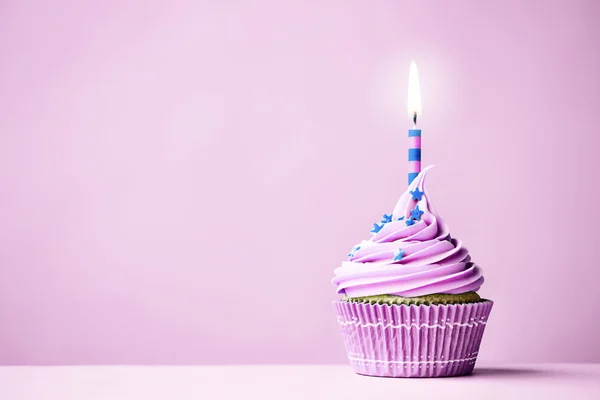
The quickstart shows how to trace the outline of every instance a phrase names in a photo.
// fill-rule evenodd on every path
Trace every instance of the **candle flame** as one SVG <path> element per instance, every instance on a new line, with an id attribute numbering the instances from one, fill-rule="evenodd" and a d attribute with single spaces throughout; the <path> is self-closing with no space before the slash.
<path id="1" fill-rule="evenodd" d="M 420 118 L 422 112 L 421 97 L 419 81 L 418 72 L 416 64 L 413 60 L 410 67 L 409 77 L 408 94 L 408 114 L 411 119 L 416 119 L 415 117 L 417 114 Z"/>

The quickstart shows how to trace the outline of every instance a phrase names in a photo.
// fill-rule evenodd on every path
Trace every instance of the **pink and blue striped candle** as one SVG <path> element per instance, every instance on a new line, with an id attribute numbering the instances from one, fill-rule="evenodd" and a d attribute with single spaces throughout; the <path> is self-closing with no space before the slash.
<path id="1" fill-rule="evenodd" d="M 410 185 L 415 178 L 417 177 L 421 170 L 421 129 L 410 129 L 408 132 L 409 141 L 408 152 L 408 162 L 409 166 L 408 175 L 408 184 Z"/>

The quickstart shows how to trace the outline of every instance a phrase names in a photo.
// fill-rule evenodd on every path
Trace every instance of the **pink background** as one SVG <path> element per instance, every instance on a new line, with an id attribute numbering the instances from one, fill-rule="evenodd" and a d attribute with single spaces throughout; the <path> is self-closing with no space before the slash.
<path id="1" fill-rule="evenodd" d="M 496 301 L 479 360 L 484 361 L 600 361 L 599 265 L 597 261 L 600 192 L 598 188 L 600 107 L 600 4 L 595 1 L 262 1 L 184 2 L 178 1 L 32 2 L 0 1 L 0 362 L 8 364 L 199 363 L 323 363 L 346 362 L 330 301 L 337 298 L 329 279 L 352 245 L 369 235 L 370 224 L 392 208 L 406 185 L 408 120 L 404 106 L 410 60 L 418 61 L 423 99 L 423 162 L 437 165 L 428 182 L 435 207 L 485 270 L 487 282 L 479 293 Z"/>

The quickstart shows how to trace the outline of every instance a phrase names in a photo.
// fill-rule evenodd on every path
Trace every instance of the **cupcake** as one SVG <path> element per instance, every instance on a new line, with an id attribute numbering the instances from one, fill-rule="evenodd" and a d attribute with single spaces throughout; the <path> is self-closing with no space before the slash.
<path id="1" fill-rule="evenodd" d="M 357 374 L 387 377 L 444 377 L 470 374 L 474 367 L 484 331 L 493 303 L 480 297 L 477 292 L 484 282 L 481 268 L 472 262 L 468 251 L 459 239 L 451 237 L 448 227 L 437 214 L 429 200 L 425 186 L 425 178 L 431 166 L 419 173 L 400 198 L 391 214 L 384 214 L 380 222 L 374 224 L 371 238 L 355 245 L 341 266 L 335 270 L 335 277 L 332 282 L 344 299 L 333 302 L 350 364 Z"/>

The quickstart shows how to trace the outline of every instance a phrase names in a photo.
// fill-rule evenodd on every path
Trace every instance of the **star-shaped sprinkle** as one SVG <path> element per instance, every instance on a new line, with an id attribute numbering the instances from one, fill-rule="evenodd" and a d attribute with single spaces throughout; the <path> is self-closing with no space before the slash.
<path id="1" fill-rule="evenodd" d="M 396 250 L 393 252 L 394 258 L 393 260 L 396 261 L 400 261 L 406 253 L 400 248 L 401 249 Z"/>
<path id="2" fill-rule="evenodd" d="M 412 199 L 414 200 L 421 201 L 423 196 L 424 192 L 421 192 L 418 187 L 413 191 L 408 192 L 412 195 Z"/>
<path id="3" fill-rule="evenodd" d="M 420 210 L 419 211 L 419 206 L 417 205 L 414 210 L 411 211 L 411 217 L 417 221 L 420 221 L 422 216 L 424 212 Z"/>
<path id="4" fill-rule="evenodd" d="M 407 226 L 410 226 L 415 224 L 415 221 L 411 219 L 406 219 L 405 222 Z"/>
<path id="5" fill-rule="evenodd" d="M 375 234 L 379 232 L 383 227 L 384 226 L 383 224 L 379 225 L 376 223 L 372 224 L 374 225 L 373 229 L 369 232 L 375 233 Z"/>
<path id="6" fill-rule="evenodd" d="M 356 251 L 357 251 L 362 247 L 358 246 L 355 246 L 348 255 L 349 258 L 354 257 Z"/>
<path id="7" fill-rule="evenodd" d="M 404 219 L 404 216 L 400 217 L 396 220 L 399 221 L 400 221 Z"/>
<path id="8" fill-rule="evenodd" d="M 381 221 L 379 221 L 383 224 L 387 223 L 392 221 L 392 214 L 389 215 L 385 214 L 384 214 Z"/>

